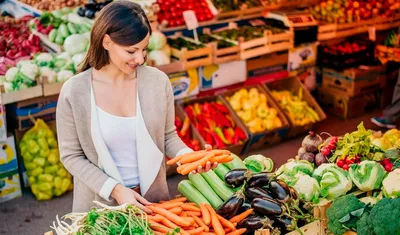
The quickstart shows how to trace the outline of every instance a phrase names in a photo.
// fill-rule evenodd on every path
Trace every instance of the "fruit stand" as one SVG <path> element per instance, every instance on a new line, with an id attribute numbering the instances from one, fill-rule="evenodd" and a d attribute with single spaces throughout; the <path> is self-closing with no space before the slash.
<path id="1" fill-rule="evenodd" d="M 361 123 L 353 132 L 337 136 L 311 132 L 333 116 L 345 119 L 360 117 L 382 107 L 382 100 L 390 100 L 394 85 L 393 78 L 398 76 L 400 52 L 400 3 L 393 0 L 338 1 L 326 0 L 248 0 L 244 1 L 226 0 L 129 0 L 140 4 L 149 19 L 152 29 L 145 63 L 162 71 L 170 78 L 175 99 L 175 124 L 178 135 L 195 153 L 172 158 L 166 155 L 168 177 L 179 173 L 183 178 L 177 187 L 180 194 L 170 201 L 156 202 L 150 207 L 154 214 L 145 214 L 133 206 L 108 207 L 98 202 L 99 210 L 67 215 L 69 222 L 55 218 L 50 234 L 81 234 L 85 231 L 96 232 L 96 223 L 108 222 L 109 234 L 129 234 L 131 225 L 137 226 L 146 234 L 205 234 L 230 235 L 251 234 L 270 235 L 353 234 L 366 235 L 395 234 L 400 225 L 388 218 L 394 225 L 386 230 L 374 222 L 373 234 L 363 233 L 367 222 L 381 215 L 379 207 L 398 205 L 398 189 L 392 183 L 398 179 L 400 155 L 399 133 L 396 129 L 380 132 L 365 129 Z M 3 15 L 0 20 L 0 143 L 8 141 L 7 134 L 14 144 L 15 160 L 0 160 L 0 188 L 12 189 L 0 191 L 0 203 L 21 196 L 21 187 L 29 187 L 38 201 L 60 197 L 72 189 L 72 177 L 59 160 L 55 126 L 56 109 L 58 96 L 65 82 L 78 73 L 89 46 L 91 29 L 100 11 L 113 1 L 65 1 L 5 0 L 0 5 Z M 282 166 L 275 166 L 272 159 L 254 153 L 306 135 L 298 151 Z M 219 166 L 203 174 L 190 173 L 199 165 L 204 166 L 207 160 Z M 184 19 L 186 11 L 192 11 L 197 22 L 194 28 Z M 201 150 L 206 144 L 213 146 L 212 155 Z M 23 184 L 11 185 L 17 172 Z M 347 210 L 339 210 L 343 204 L 354 205 Z M 80 229 L 74 222 L 85 224 Z M 111 218 L 119 221 L 109 223 Z"/>

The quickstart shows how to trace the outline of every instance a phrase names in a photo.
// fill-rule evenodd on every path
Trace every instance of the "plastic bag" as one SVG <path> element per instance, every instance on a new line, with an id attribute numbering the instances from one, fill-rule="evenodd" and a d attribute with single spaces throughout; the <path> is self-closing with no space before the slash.
<path id="1" fill-rule="evenodd" d="M 60 160 L 58 147 L 58 143 L 53 132 L 42 119 L 37 119 L 33 128 L 26 132 L 19 144 L 20 150 L 27 172 L 29 184 L 31 185 L 31 189 L 37 200 L 48 200 L 56 196 L 61 196 L 66 192 L 73 189 L 72 177 L 64 167 Z"/>

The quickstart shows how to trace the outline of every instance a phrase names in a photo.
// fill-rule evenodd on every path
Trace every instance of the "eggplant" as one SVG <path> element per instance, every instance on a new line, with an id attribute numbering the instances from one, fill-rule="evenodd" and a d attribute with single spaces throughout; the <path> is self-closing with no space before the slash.
<path id="1" fill-rule="evenodd" d="M 256 212 L 263 215 L 270 216 L 279 216 L 283 214 L 285 212 L 284 211 L 280 203 L 272 199 L 265 198 L 261 199 L 262 198 L 257 198 L 252 201 L 252 207 L 254 210 Z"/>
<path id="2" fill-rule="evenodd" d="M 241 207 L 239 209 L 237 213 L 238 214 L 240 214 L 244 212 L 249 209 L 251 209 L 251 202 L 245 200 L 245 201 Z"/>
<path id="3" fill-rule="evenodd" d="M 246 199 L 251 200 L 255 199 L 256 198 L 268 198 L 273 199 L 272 195 L 270 193 L 263 189 L 259 187 L 250 187 L 246 189 L 245 192 Z"/>
<path id="4" fill-rule="evenodd" d="M 84 17 L 86 12 L 86 8 L 84 7 L 80 7 L 78 10 L 77 14 L 82 17 Z"/>
<path id="5" fill-rule="evenodd" d="M 256 174 L 251 177 L 247 182 L 247 183 L 249 187 L 263 187 L 267 185 L 270 181 L 270 174 L 265 172 L 261 172 L 261 173 Z"/>
<path id="6" fill-rule="evenodd" d="M 94 19 L 96 11 L 92 9 L 87 9 L 85 13 L 85 17 L 87 17 L 89 19 Z"/>
<path id="7" fill-rule="evenodd" d="M 229 219 L 236 215 L 238 211 L 242 206 L 243 205 L 245 200 L 242 191 L 239 191 L 233 195 L 219 207 L 217 213 L 226 219 Z"/>
<path id="8" fill-rule="evenodd" d="M 237 227 L 240 228 L 245 228 L 248 230 L 255 230 L 263 228 L 267 228 L 271 227 L 272 223 L 271 220 L 266 217 L 265 217 L 258 215 L 251 215 L 249 216 L 240 222 L 238 223 Z"/>
<path id="9" fill-rule="evenodd" d="M 285 215 L 274 219 L 274 227 L 275 227 L 279 228 L 283 235 L 291 231 L 295 230 L 295 226 L 293 225 L 293 221 L 287 216 Z"/>
<path id="10" fill-rule="evenodd" d="M 270 182 L 269 187 L 270 191 L 275 199 L 280 202 L 287 202 L 290 198 L 290 191 L 289 187 L 286 183 L 281 180 L 278 180 Z"/>
<path id="11" fill-rule="evenodd" d="M 225 175 L 225 182 L 229 185 L 234 188 L 236 188 L 243 185 L 247 179 L 250 173 L 247 169 L 234 169 L 230 171 Z"/>

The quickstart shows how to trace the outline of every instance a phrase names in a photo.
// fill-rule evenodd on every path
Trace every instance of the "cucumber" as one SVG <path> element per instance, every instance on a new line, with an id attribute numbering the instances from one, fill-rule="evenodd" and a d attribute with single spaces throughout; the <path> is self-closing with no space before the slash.
<path id="1" fill-rule="evenodd" d="M 225 201 L 230 198 L 233 194 L 234 193 L 233 190 L 228 187 L 217 175 L 214 171 L 211 170 L 207 172 L 201 174 L 203 177 L 211 187 L 217 194 L 220 197 Z"/>
<path id="2" fill-rule="evenodd" d="M 57 32 L 57 35 L 55 39 L 55 43 L 59 45 L 63 45 L 64 41 L 64 37 L 59 33 L 61 32 Z"/>
<path id="3" fill-rule="evenodd" d="M 200 193 L 208 200 L 213 208 L 217 208 L 224 203 L 221 199 L 210 186 L 203 177 L 199 174 L 189 174 L 188 178 L 195 188 L 197 188 Z"/>
<path id="4" fill-rule="evenodd" d="M 247 169 L 244 163 L 243 162 L 237 155 L 233 154 L 232 154 L 234 158 L 231 162 L 225 163 L 223 164 L 226 166 L 231 170 L 236 169 Z"/>
<path id="5" fill-rule="evenodd" d="M 182 180 L 178 185 L 178 191 L 190 201 L 195 203 L 198 205 L 202 203 L 210 204 L 206 198 L 197 190 L 189 180 Z"/>
<path id="6" fill-rule="evenodd" d="M 220 179 L 224 181 L 225 179 L 225 175 L 230 171 L 229 168 L 222 164 L 218 164 L 218 165 L 213 171 L 217 174 Z"/>
<path id="7" fill-rule="evenodd" d="M 75 27 L 74 24 L 70 23 L 67 24 L 68 29 L 71 34 L 77 34 L 78 32 Z"/>
<path id="8" fill-rule="evenodd" d="M 66 24 L 63 23 L 59 26 L 58 31 L 58 32 L 64 39 L 70 35 L 70 31 L 69 33 L 68 28 Z"/>
<path id="9" fill-rule="evenodd" d="M 57 33 L 57 29 L 52 29 L 49 34 L 49 39 L 51 42 L 55 42 L 56 41 Z"/>

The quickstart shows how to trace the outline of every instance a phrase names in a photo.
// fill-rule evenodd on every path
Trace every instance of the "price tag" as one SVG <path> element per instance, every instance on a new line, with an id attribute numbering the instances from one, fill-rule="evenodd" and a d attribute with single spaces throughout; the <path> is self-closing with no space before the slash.
<path id="1" fill-rule="evenodd" d="M 183 12 L 183 16 L 188 29 L 190 30 L 194 30 L 194 29 L 198 28 L 199 24 L 196 16 L 194 11 L 192 10 L 188 10 Z"/>
<path id="2" fill-rule="evenodd" d="M 369 39 L 372 41 L 376 41 L 376 28 L 373 26 L 372 26 L 368 28 Z"/>

